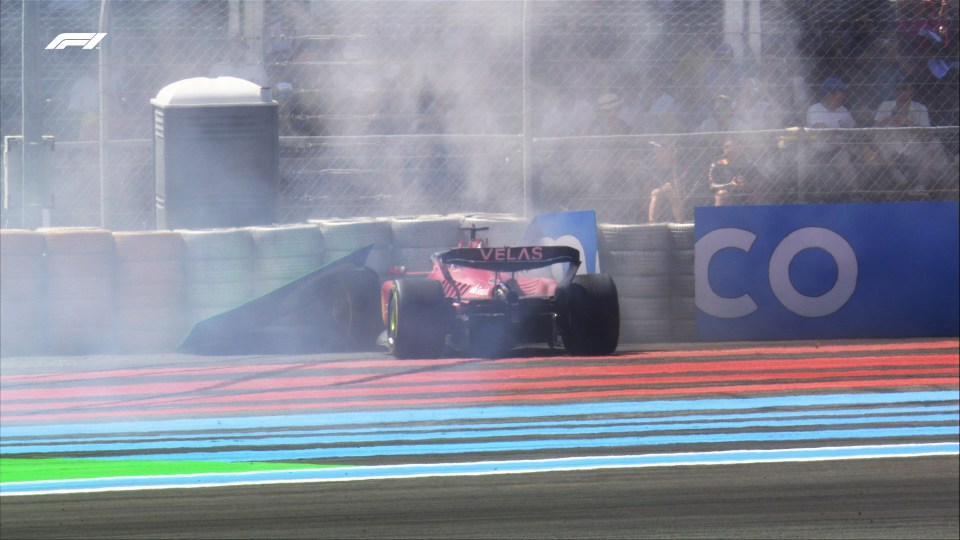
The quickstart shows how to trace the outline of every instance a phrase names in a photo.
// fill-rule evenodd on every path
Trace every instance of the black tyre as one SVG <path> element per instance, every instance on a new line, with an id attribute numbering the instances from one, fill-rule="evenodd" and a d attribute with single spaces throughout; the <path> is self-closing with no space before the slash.
<path id="1" fill-rule="evenodd" d="M 619 303 L 616 285 L 610 276 L 603 274 L 577 275 L 570 286 L 557 291 L 561 310 L 560 317 L 560 330 L 566 350 L 575 355 L 605 355 L 613 353 L 618 346 L 620 322 Z"/>
<path id="2" fill-rule="evenodd" d="M 335 340 L 341 349 L 350 350 L 370 350 L 374 347 L 378 336 L 382 329 L 382 321 L 380 313 L 380 299 L 379 280 L 375 272 L 367 267 L 355 270 L 339 273 L 334 278 L 330 289 L 329 304 Z"/>
<path id="3" fill-rule="evenodd" d="M 445 296 L 440 282 L 428 279 L 402 279 L 394 282 L 391 292 L 388 307 L 387 328 L 389 350 L 398 358 L 433 358 L 442 355 L 446 335 L 449 303 Z"/>

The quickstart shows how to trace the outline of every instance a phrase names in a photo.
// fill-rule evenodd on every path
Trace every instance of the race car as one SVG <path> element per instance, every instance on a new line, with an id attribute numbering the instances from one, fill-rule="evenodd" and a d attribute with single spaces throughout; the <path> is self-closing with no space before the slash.
<path id="1" fill-rule="evenodd" d="M 419 274 L 406 274 L 383 283 L 381 290 L 382 310 L 389 350 L 399 359 L 440 357 L 447 350 L 464 352 L 473 356 L 496 357 L 521 344 L 546 343 L 552 348 L 561 347 L 573 355 L 605 355 L 613 353 L 618 346 L 620 315 L 616 285 L 610 276 L 602 274 L 578 274 L 581 262 L 578 249 L 562 246 L 487 247 L 476 234 L 487 229 L 471 227 L 469 245 L 433 254 L 433 271 Z M 528 272 L 557 264 L 567 264 L 562 279 L 529 276 Z"/>

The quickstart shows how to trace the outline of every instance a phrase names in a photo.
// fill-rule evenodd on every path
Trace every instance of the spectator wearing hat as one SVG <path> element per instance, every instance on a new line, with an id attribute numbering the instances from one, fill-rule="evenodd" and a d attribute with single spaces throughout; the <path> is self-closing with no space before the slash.
<path id="1" fill-rule="evenodd" d="M 809 186 L 812 190 L 812 196 L 822 202 L 842 202 L 844 198 L 856 190 L 858 179 L 854 156 L 847 141 L 837 134 L 822 134 L 817 137 L 817 142 L 812 145 L 813 155 L 812 171 L 815 176 Z M 847 96 L 847 86 L 840 78 L 831 76 L 822 83 L 820 91 L 821 98 L 819 102 L 809 106 L 807 113 L 807 127 L 817 129 L 855 128 L 857 125 L 853 117 L 843 104 Z"/>
<path id="2" fill-rule="evenodd" d="M 856 123 L 850 112 L 843 106 L 847 96 L 848 87 L 840 78 L 831 76 L 822 83 L 820 91 L 821 97 L 820 101 L 810 106 L 807 112 L 807 127 L 816 128 L 856 128 Z"/>

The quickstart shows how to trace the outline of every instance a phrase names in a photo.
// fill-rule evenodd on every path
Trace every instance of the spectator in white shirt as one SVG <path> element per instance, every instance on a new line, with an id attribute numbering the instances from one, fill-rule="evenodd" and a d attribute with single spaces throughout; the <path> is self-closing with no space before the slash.
<path id="1" fill-rule="evenodd" d="M 890 191 L 895 201 L 907 198 L 925 198 L 930 190 L 945 184 L 950 177 L 951 164 L 943 146 L 938 140 L 922 130 L 899 130 L 889 133 L 885 130 L 877 133 L 873 138 L 874 144 L 883 160 L 883 165 L 886 173 L 883 177 L 889 185 L 883 187 Z M 876 112 L 874 119 L 876 127 L 919 128 L 931 127 L 927 106 L 913 100 L 914 90 L 912 81 L 905 78 L 897 82 L 895 99 L 882 102 Z"/>
<path id="2" fill-rule="evenodd" d="M 813 128 L 856 128 L 856 123 L 849 111 L 845 108 L 843 104 L 847 96 L 847 85 L 837 77 L 828 77 L 821 86 L 822 99 L 818 102 L 810 106 L 807 112 L 807 126 Z"/>
<path id="3" fill-rule="evenodd" d="M 813 155 L 812 171 L 814 176 L 809 179 L 809 195 L 820 202 L 844 202 L 856 191 L 858 181 L 852 148 L 840 134 L 825 133 L 818 136 L 817 141 L 812 145 Z M 855 120 L 843 104 L 847 96 L 847 85 L 837 77 L 828 77 L 821 86 L 821 100 L 807 108 L 807 127 L 818 129 L 841 129 L 857 127 Z"/>
<path id="4" fill-rule="evenodd" d="M 882 102 L 876 112 L 874 119 L 877 127 L 930 127 L 930 121 L 927 107 L 920 103 L 913 101 L 914 91 L 912 84 L 908 79 L 903 79 L 896 85 L 896 99 Z"/>

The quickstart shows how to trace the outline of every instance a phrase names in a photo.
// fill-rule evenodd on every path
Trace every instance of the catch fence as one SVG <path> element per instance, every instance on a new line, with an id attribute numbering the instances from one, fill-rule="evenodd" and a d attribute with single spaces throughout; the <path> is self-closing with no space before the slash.
<path id="1" fill-rule="evenodd" d="M 800 0 L 395 2 L 194 0 L 190 1 L 72 0 L 0 3 L 0 134 L 7 137 L 8 173 L 0 226 L 18 228 L 39 205 L 48 211 L 50 226 L 108 226 L 119 231 L 155 227 L 153 117 L 150 101 L 167 84 L 190 77 L 233 74 L 272 88 L 280 113 L 280 220 L 294 223 L 313 218 L 468 212 L 530 213 L 593 208 L 603 222 L 689 219 L 692 206 L 714 203 L 717 191 L 727 191 L 726 203 L 764 204 L 958 199 L 957 3 L 898 1 L 827 2 Z M 806 110 L 822 98 L 823 82 L 832 75 L 844 80 L 851 123 L 832 130 L 807 129 Z M 906 80 L 913 88 L 914 100 L 926 104 L 928 122 L 909 116 L 895 123 L 881 121 L 876 112 Z M 50 136 L 40 153 L 47 166 L 23 183 L 17 176 L 23 136 Z M 57 34 L 70 31 L 107 32 L 98 50 L 42 50 Z M 650 199 L 655 189 L 670 203 L 650 214 Z M 726 140 L 734 139 L 731 156 L 721 156 Z M 730 185 L 742 175 L 746 190 Z"/>

